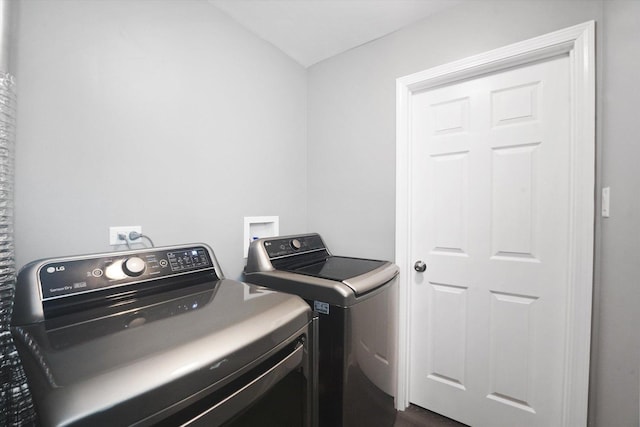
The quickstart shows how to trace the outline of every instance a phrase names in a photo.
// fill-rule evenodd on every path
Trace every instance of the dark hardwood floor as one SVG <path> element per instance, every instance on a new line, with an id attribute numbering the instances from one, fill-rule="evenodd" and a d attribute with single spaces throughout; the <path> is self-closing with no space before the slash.
<path id="1" fill-rule="evenodd" d="M 467 427 L 465 425 L 436 413 L 429 411 L 414 405 L 410 405 L 405 411 L 398 411 L 394 427 Z"/>

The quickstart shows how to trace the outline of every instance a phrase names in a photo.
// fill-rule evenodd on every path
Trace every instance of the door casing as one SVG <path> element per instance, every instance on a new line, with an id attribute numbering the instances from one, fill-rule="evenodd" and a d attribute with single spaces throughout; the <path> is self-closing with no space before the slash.
<path id="1" fill-rule="evenodd" d="M 398 353 L 398 379 L 396 405 L 399 410 L 404 410 L 409 404 L 409 367 L 410 305 L 411 297 L 410 274 L 413 261 L 411 257 L 411 197 L 412 175 L 410 153 L 412 117 L 410 103 L 414 92 L 479 76 L 489 73 L 542 60 L 562 54 L 569 54 L 571 87 L 571 146 L 573 162 L 571 172 L 571 191 L 573 196 L 570 202 L 571 215 L 569 243 L 571 264 L 569 281 L 568 328 L 564 376 L 563 426 L 587 425 L 593 277 L 595 203 L 595 21 L 581 24 L 400 78 L 396 82 L 396 223 L 395 262 L 400 267 Z"/>

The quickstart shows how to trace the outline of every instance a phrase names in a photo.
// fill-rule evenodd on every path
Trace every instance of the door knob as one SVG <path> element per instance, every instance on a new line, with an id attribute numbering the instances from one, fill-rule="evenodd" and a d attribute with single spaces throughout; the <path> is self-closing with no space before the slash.
<path id="1" fill-rule="evenodd" d="M 423 272 L 425 271 L 427 267 L 425 263 L 419 260 L 415 262 L 414 267 L 415 271 L 419 272 Z"/>

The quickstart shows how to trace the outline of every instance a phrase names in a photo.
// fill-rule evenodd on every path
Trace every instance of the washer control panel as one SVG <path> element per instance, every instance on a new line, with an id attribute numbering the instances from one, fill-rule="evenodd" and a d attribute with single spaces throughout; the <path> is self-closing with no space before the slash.
<path id="1" fill-rule="evenodd" d="M 310 234 L 308 235 L 303 235 L 280 238 L 269 239 L 264 242 L 265 249 L 270 259 L 297 254 L 311 252 L 319 250 L 326 249 L 321 237 L 317 234 Z"/>
<path id="2" fill-rule="evenodd" d="M 114 287 L 190 273 L 214 268 L 212 257 L 205 246 L 189 246 L 160 249 L 151 249 L 122 253 L 90 255 L 79 258 L 64 258 L 49 260 L 40 266 L 38 274 L 42 301 Z"/>

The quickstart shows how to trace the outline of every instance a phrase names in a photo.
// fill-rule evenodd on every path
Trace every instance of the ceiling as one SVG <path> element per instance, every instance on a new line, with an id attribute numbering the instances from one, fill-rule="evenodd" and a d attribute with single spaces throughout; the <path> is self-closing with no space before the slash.
<path id="1" fill-rule="evenodd" d="M 309 66 L 335 55 L 386 35 L 444 9 L 458 4 L 461 0 L 207 0 L 247 29 L 274 45 L 305 67 Z"/>

